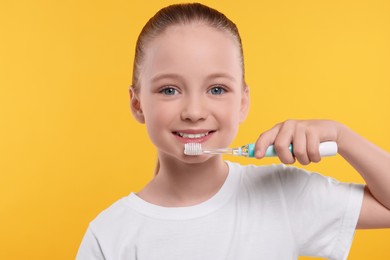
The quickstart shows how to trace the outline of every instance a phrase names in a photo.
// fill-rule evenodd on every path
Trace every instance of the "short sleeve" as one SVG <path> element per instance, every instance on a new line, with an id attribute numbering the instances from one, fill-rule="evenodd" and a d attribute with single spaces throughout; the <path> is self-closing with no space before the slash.
<path id="1" fill-rule="evenodd" d="M 290 166 L 283 166 L 278 173 L 281 182 L 282 192 L 284 197 L 292 232 L 300 255 L 323 257 L 334 260 L 343 260 L 347 258 L 352 242 L 360 211 L 364 190 L 364 185 L 340 182 L 335 179 L 294 167 Z"/>
<path id="2" fill-rule="evenodd" d="M 86 232 L 84 236 L 78 251 L 76 258 L 76 260 L 104 260 L 105 258 L 103 254 L 100 246 L 97 239 L 93 233 L 91 229 L 91 227 L 89 227 Z"/>

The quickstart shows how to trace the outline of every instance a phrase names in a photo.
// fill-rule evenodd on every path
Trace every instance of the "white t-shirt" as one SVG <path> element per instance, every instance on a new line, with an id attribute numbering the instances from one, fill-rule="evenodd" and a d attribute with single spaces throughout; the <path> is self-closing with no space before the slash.
<path id="1" fill-rule="evenodd" d="M 341 183 L 331 178 L 290 166 L 281 165 L 261 166 L 243 166 L 228 161 L 229 174 L 221 189 L 210 199 L 195 206 L 183 207 L 163 207 L 151 204 L 141 199 L 134 193 L 121 199 L 100 214 L 96 219 L 91 222 L 78 251 L 77 260 L 105 259 L 110 260 L 221 260 L 289 260 L 296 259 L 301 255 L 324 257 L 336 260 L 345 260 L 349 252 L 360 210 L 363 195 L 364 185 Z"/>

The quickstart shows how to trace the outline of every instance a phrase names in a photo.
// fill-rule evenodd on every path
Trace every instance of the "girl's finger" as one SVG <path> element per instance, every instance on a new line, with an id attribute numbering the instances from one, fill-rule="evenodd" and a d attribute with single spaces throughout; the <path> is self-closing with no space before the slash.
<path id="1" fill-rule="evenodd" d="M 296 132 L 294 133 L 293 142 L 292 140 L 293 148 L 293 152 L 295 157 L 299 162 L 300 164 L 305 165 L 309 164 L 311 162 L 307 153 L 307 143 L 305 131 L 299 130 L 301 129 L 296 129 Z"/>
<path id="2" fill-rule="evenodd" d="M 279 132 L 275 139 L 274 146 L 276 152 L 278 156 L 282 163 L 289 164 L 295 163 L 295 159 L 292 153 L 290 152 L 289 147 L 292 141 L 293 136 L 295 127 L 295 121 L 289 120 L 288 120 L 281 125 Z"/>
<path id="3" fill-rule="evenodd" d="M 255 158 L 260 159 L 264 157 L 266 152 L 266 150 L 269 146 L 273 144 L 276 137 L 278 133 L 280 128 L 280 124 L 278 124 L 274 126 L 274 127 L 267 131 L 261 134 L 257 140 L 255 144 Z"/>
<path id="4" fill-rule="evenodd" d="M 306 145 L 307 153 L 310 161 L 313 162 L 317 163 L 320 162 L 321 158 L 319 151 L 320 140 L 318 136 L 317 135 L 310 132 L 307 132 L 306 135 L 307 144 Z"/>

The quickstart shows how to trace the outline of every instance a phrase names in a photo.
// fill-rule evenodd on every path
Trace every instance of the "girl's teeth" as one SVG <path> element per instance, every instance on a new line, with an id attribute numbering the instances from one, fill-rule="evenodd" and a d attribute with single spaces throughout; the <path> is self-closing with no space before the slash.
<path id="1" fill-rule="evenodd" d="M 193 138 L 192 139 L 204 137 L 204 136 L 208 135 L 208 131 L 207 133 L 197 134 L 190 134 L 182 133 L 178 132 L 178 135 L 184 138 L 191 138 L 189 139 Z"/>

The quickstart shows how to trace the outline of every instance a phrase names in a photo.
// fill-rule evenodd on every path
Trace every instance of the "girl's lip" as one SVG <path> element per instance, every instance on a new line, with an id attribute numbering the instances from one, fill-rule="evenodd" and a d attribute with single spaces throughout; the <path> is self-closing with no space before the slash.
<path id="1" fill-rule="evenodd" d="M 215 132 L 216 131 L 198 130 L 186 130 L 182 131 L 179 131 L 173 132 L 173 135 L 182 143 L 201 143 L 207 141 Z M 207 135 L 197 138 L 185 138 L 177 134 L 178 132 L 182 133 L 191 134 L 195 134 L 208 133 Z"/>
<path id="2" fill-rule="evenodd" d="M 185 130 L 181 130 L 175 131 L 172 133 L 177 133 L 194 134 L 199 134 L 206 133 L 215 132 L 214 130 L 202 129 L 187 129 Z"/>

